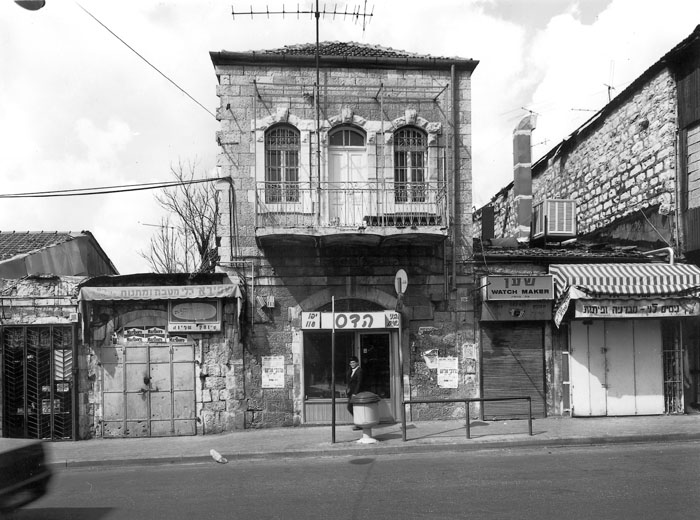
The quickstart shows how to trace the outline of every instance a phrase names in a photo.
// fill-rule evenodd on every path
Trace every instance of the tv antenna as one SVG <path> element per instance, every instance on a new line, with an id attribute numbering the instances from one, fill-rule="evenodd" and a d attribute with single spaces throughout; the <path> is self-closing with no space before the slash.
<path id="1" fill-rule="evenodd" d="M 373 16 L 373 6 L 371 12 L 367 12 L 367 0 L 364 0 L 362 7 L 358 4 L 349 11 L 347 5 L 340 12 L 335 3 L 332 11 L 326 8 L 324 3 L 322 11 L 319 5 L 319 0 L 315 0 L 307 9 L 300 8 L 298 3 L 296 10 L 287 11 L 283 5 L 281 10 L 272 10 L 266 5 L 265 10 L 253 10 L 252 4 L 249 10 L 237 11 L 232 5 L 232 18 L 247 16 L 253 17 L 262 15 L 267 17 L 281 15 L 284 19 L 287 15 L 296 16 L 298 20 L 301 15 L 309 15 L 315 19 L 315 69 L 316 77 L 314 93 L 315 108 L 317 148 L 316 152 L 317 160 L 317 176 L 320 187 L 321 171 L 320 119 L 320 54 L 319 31 L 319 22 L 321 17 L 332 16 L 333 20 L 341 16 L 345 19 L 349 17 L 357 23 L 361 20 L 363 32 Z"/>

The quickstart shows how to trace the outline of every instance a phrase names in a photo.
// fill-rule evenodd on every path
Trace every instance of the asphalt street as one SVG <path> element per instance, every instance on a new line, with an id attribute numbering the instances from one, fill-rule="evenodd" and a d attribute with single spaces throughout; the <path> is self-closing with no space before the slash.
<path id="1" fill-rule="evenodd" d="M 476 451 L 444 451 L 425 453 L 346 455 L 284 459 L 236 460 L 223 465 L 212 462 L 173 465 L 76 468 L 59 471 L 47 496 L 15 514 L 14 520 L 63 519 L 79 520 L 154 519 L 215 519 L 226 518 L 363 520 L 372 518 L 433 519 L 564 519 L 695 519 L 700 503 L 697 484 L 700 480 L 700 441 L 577 447 L 539 447 Z"/>

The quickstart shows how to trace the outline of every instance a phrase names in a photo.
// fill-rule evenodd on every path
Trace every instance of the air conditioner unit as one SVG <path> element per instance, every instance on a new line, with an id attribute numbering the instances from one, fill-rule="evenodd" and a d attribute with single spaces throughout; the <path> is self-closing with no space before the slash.
<path id="1" fill-rule="evenodd" d="M 533 219 L 532 240 L 543 238 L 549 240 L 565 240 L 576 237 L 576 202 L 573 200 L 557 199 L 546 199 L 533 208 Z"/>

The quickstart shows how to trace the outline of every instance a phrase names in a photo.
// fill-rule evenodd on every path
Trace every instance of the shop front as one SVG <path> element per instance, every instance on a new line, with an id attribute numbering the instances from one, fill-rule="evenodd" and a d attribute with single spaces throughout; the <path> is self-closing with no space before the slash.
<path id="1" fill-rule="evenodd" d="M 554 313 L 555 326 L 569 322 L 569 375 L 571 387 L 571 412 L 573 416 L 620 416 L 683 413 L 684 408 L 688 352 L 698 348 L 689 342 L 700 315 L 700 301 L 697 296 L 700 285 L 700 269 L 691 265 L 657 264 L 580 264 L 576 265 L 550 265 L 550 273 L 554 276 L 557 298 Z"/>
<path id="2" fill-rule="evenodd" d="M 481 337 L 481 389 L 483 398 L 530 397 L 533 417 L 544 417 L 547 413 L 546 409 L 547 393 L 545 355 L 550 336 L 549 331 L 552 312 L 553 284 L 551 275 L 527 274 L 484 276 L 482 282 L 482 303 L 480 323 Z M 528 409 L 522 400 L 485 402 L 483 406 L 483 418 L 488 419 L 522 418 L 527 417 Z"/>
<path id="3" fill-rule="evenodd" d="M 400 407 L 400 380 L 399 341 L 401 317 L 399 312 L 383 310 L 362 312 L 302 312 L 303 351 L 303 415 L 305 424 L 330 424 L 333 419 L 333 410 L 335 406 L 335 421 L 342 424 L 352 422 L 352 418 L 347 409 L 348 400 L 346 395 L 347 373 L 351 356 L 357 357 L 363 374 L 363 390 L 374 393 L 381 398 L 379 406 L 380 420 L 384 422 L 393 422 L 397 420 Z"/>

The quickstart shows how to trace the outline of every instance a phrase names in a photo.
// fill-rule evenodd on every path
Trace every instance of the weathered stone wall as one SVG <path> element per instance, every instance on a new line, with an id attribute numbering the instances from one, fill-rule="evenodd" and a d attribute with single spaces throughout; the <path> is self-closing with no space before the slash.
<path id="1" fill-rule="evenodd" d="M 676 85 L 668 70 L 664 70 L 652 78 L 603 120 L 589 122 L 590 129 L 580 129 L 579 134 L 562 143 L 561 149 L 547 161 L 537 163 L 533 169 L 533 206 L 544 199 L 574 199 L 577 203 L 578 234 L 584 235 L 609 225 L 618 220 L 649 209 L 668 216 L 676 211 Z M 495 238 L 515 236 L 515 220 L 512 190 L 504 190 L 491 201 L 495 208 Z M 671 243 L 674 238 L 670 232 L 665 238 Z"/>
<path id="2" fill-rule="evenodd" d="M 245 346 L 237 362 L 245 375 L 230 389 L 238 398 L 239 409 L 247 409 L 246 428 L 301 424 L 304 395 L 302 390 L 303 352 L 300 313 L 329 305 L 332 295 L 337 299 L 363 300 L 387 309 L 396 308 L 394 277 L 400 267 L 408 272 L 409 286 L 403 302 L 404 323 L 409 323 L 403 338 L 407 395 L 422 396 L 474 395 L 478 390 L 471 290 L 473 280 L 468 262 L 471 257 L 471 100 L 469 72 L 457 72 L 457 151 L 453 143 L 452 96 L 450 73 L 447 69 L 433 71 L 335 68 L 321 70 L 321 169 L 325 178 L 328 129 L 337 124 L 350 123 L 366 130 L 370 178 L 393 178 L 390 142 L 393 129 L 406 123 L 420 126 L 429 133 L 429 160 L 433 170 L 455 195 L 451 203 L 458 231 L 444 245 L 413 247 L 368 248 L 345 246 L 323 249 L 293 247 L 262 251 L 255 242 L 256 180 L 260 181 L 261 145 L 265 128 L 278 122 L 288 122 L 301 130 L 301 178 L 315 178 L 317 170 L 314 97 L 315 69 L 311 67 L 217 66 L 220 131 L 216 136 L 221 148 L 218 160 L 222 176 L 233 176 L 233 192 L 221 191 L 221 208 L 234 208 L 233 216 L 224 210 L 219 223 L 221 269 L 234 272 L 245 280 L 249 291 L 242 331 Z M 435 370 L 427 369 L 422 353 L 439 346 L 443 355 L 458 355 L 462 368 L 459 389 L 438 389 Z M 273 390 L 261 388 L 261 356 L 284 355 L 286 368 L 286 388 Z M 450 406 L 448 411 L 426 411 L 423 416 L 465 414 L 463 407 Z M 262 308 L 255 303 L 258 297 L 274 296 L 274 309 Z"/>

